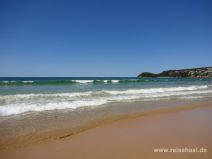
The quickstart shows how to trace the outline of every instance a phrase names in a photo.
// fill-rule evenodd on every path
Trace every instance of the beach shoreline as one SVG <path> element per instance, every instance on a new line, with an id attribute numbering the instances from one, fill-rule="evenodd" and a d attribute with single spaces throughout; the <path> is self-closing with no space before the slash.
<path id="1" fill-rule="evenodd" d="M 87 130 L 93 128 L 122 119 L 131 118 L 159 113 L 176 111 L 180 110 L 189 109 L 196 107 L 207 105 L 212 105 L 212 101 L 210 97 L 206 99 L 186 100 L 166 100 L 156 101 L 140 102 L 118 103 L 107 105 L 100 107 L 87 108 L 79 109 L 74 111 L 67 109 L 60 111 L 52 111 L 38 112 L 23 114 L 16 116 L 11 116 L 4 118 L 0 120 L 0 149 L 11 149 L 28 146 L 28 145 L 41 143 L 59 139 L 69 137 Z"/>
<path id="2" fill-rule="evenodd" d="M 119 122 L 123 123 L 133 120 L 141 120 L 144 125 L 148 124 L 143 121 L 143 119 L 148 118 L 152 120 L 157 116 L 167 116 L 165 115 L 171 116 L 167 119 L 172 118 L 172 115 L 168 115 L 170 114 L 174 114 L 174 115 L 190 111 L 202 110 L 207 113 L 203 118 L 209 118 L 211 122 L 212 120 L 209 116 L 209 112 L 212 112 L 212 102 L 211 100 L 207 100 L 204 102 L 196 102 L 192 104 L 188 105 L 183 105 L 176 107 L 157 109 L 149 111 L 130 114 L 117 116 L 98 121 L 92 123 L 92 122 L 86 125 L 83 125 L 83 128 L 78 129 L 78 131 L 74 132 L 69 132 L 69 130 L 54 131 L 51 135 L 51 133 L 47 134 L 43 133 L 41 138 L 35 142 L 34 139 L 36 139 L 37 138 L 32 138 L 32 140 L 28 143 L 24 144 L 23 138 L 19 138 L 13 139 L 13 143 L 11 143 L 5 147 L 1 147 L 0 154 L 7 157 L 10 153 L 11 152 L 18 152 L 23 150 L 33 146 L 38 147 L 42 147 L 43 143 L 45 145 L 52 144 L 52 142 L 60 143 L 59 145 L 63 147 L 61 143 L 60 142 L 68 141 L 66 142 L 69 143 L 69 141 L 82 134 L 85 134 L 90 131 L 95 131 L 96 129 L 100 129 L 103 127 L 109 127 L 115 123 Z M 208 135 L 211 132 L 212 128 L 208 125 L 206 125 L 210 127 L 210 131 L 208 128 L 202 129 L 204 131 L 208 131 Z M 146 129 L 144 128 L 140 128 L 144 131 L 146 131 Z M 198 127 L 194 129 L 198 131 L 199 131 Z M 209 146 L 211 144 L 212 142 L 208 142 Z M 186 115 L 183 117 L 188 118 L 189 114 L 188 117 Z M 181 129 L 179 125 L 175 125 Z M 122 142 L 126 142 L 124 138 Z M 20 146 L 20 142 L 22 142 L 22 146 Z M 196 121 L 191 121 L 192 124 Z M 34 148 L 33 148 L 32 153 L 33 155 L 34 149 Z M 160 127 L 158 126 L 157 126 L 153 123 L 156 127 Z M 170 122 L 169 125 L 173 125 Z M 208 112 L 204 109 L 208 110 Z M 109 130 L 112 128 L 108 128 Z M 210 141 L 212 141 L 210 137 Z M 166 142 L 169 140 L 168 138 Z M 198 113 L 195 114 L 198 115 Z M 88 138 L 90 138 L 89 135 Z M 178 121 L 178 116 L 177 119 Z M 175 121 L 176 123 L 176 118 Z M 191 131 L 193 130 L 188 130 Z"/>

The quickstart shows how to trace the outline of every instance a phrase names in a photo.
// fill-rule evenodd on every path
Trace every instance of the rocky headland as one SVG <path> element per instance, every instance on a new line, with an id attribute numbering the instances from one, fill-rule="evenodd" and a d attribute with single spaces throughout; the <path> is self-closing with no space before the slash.
<path id="1" fill-rule="evenodd" d="M 202 67 L 200 68 L 183 69 L 175 70 L 170 70 L 164 71 L 160 73 L 157 74 L 149 72 L 144 72 L 138 75 L 138 77 L 174 77 L 191 78 L 212 78 L 212 67 Z"/>

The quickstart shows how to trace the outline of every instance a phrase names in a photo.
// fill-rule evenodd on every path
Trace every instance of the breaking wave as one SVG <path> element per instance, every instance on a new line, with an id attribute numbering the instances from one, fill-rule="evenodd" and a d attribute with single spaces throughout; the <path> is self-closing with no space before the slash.
<path id="1" fill-rule="evenodd" d="M 183 82 L 190 81 L 196 81 L 193 79 L 188 79 L 190 78 L 185 79 L 175 78 L 146 78 L 122 79 L 75 79 L 48 79 L 42 78 L 44 79 L 37 79 L 15 80 L 0 80 L 0 85 L 49 85 L 68 84 L 100 84 L 104 83 L 105 84 L 109 84 L 114 83 L 112 84 L 121 83 L 139 83 L 158 82 L 180 82 L 185 81 Z M 195 79 L 198 81 L 205 80 L 207 83 L 208 79 Z"/>
<path id="2" fill-rule="evenodd" d="M 192 99 L 188 97 L 197 98 L 203 97 L 206 95 L 212 95 L 212 90 L 206 85 L 200 85 L 198 86 L 189 86 L 154 88 L 133 89 L 117 90 L 106 90 L 96 91 L 78 92 L 46 94 L 42 93 L 38 94 L 24 94 L 8 95 L 4 95 L 0 96 L 0 116 L 6 116 L 14 114 L 18 114 L 31 111 L 40 111 L 60 109 L 68 109 L 66 108 L 74 109 L 82 107 L 95 106 L 103 105 L 108 103 L 117 102 L 128 102 L 132 101 L 153 100 L 167 98 L 185 98 Z M 85 82 L 90 82 L 89 80 Z"/>

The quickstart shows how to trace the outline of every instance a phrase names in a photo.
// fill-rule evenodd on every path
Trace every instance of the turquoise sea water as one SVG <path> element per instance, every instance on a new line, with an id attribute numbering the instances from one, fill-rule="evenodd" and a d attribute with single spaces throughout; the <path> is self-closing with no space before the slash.
<path id="1" fill-rule="evenodd" d="M 212 88 L 210 83 L 210 79 L 178 78 L 142 78 L 142 79 L 130 77 L 114 77 L 102 78 L 98 77 L 92 78 L 79 78 L 74 78 L 0 78 L 0 116 L 5 116 L 33 111 L 42 111 L 58 109 L 75 109 L 81 107 L 90 107 L 104 105 L 109 103 L 122 102 L 144 101 L 157 100 L 166 100 L 178 98 L 189 99 L 212 97 Z"/>

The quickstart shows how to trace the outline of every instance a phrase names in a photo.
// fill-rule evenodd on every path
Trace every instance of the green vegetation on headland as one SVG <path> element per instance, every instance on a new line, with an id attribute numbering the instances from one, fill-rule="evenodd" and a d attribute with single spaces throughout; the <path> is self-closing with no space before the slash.
<path id="1" fill-rule="evenodd" d="M 177 70 L 170 70 L 164 71 L 160 73 L 156 74 L 148 72 L 144 72 L 138 75 L 138 77 L 177 77 L 198 78 L 212 78 L 212 67 L 202 67 L 200 68 L 183 69 Z"/>

